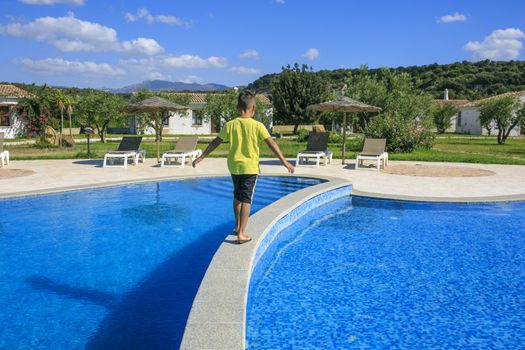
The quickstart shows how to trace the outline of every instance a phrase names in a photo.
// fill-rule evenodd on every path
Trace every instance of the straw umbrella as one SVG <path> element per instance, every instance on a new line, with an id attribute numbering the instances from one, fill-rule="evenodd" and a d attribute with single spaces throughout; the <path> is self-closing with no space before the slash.
<path id="1" fill-rule="evenodd" d="M 191 107 L 184 106 L 157 96 L 153 96 L 137 103 L 125 105 L 122 110 L 125 112 L 144 113 L 151 113 L 152 119 L 154 119 L 154 126 L 156 134 L 156 141 L 157 161 L 160 162 L 160 134 L 162 126 L 161 114 L 166 112 L 175 111 L 185 111 Z"/>
<path id="2" fill-rule="evenodd" d="M 346 141 L 347 113 L 352 112 L 377 112 L 381 111 L 381 108 L 374 106 L 368 105 L 362 102 L 346 97 L 340 97 L 339 99 L 325 102 L 308 106 L 307 108 L 312 111 L 333 112 L 343 112 L 343 136 L 342 159 L 342 164 L 345 163 Z"/>

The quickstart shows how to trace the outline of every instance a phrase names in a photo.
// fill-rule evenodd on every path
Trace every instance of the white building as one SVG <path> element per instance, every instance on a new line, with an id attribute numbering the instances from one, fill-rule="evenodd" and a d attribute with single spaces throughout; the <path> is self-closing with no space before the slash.
<path id="1" fill-rule="evenodd" d="M 480 121 L 480 111 L 478 106 L 481 102 L 493 99 L 508 97 L 516 97 L 525 103 L 525 91 L 516 91 L 502 94 L 471 102 L 467 100 L 460 100 L 448 99 L 448 95 L 445 91 L 445 98 L 441 100 L 434 100 L 440 104 L 453 104 L 459 108 L 458 114 L 451 119 L 451 124 L 447 131 L 448 132 L 452 132 L 475 135 L 488 135 L 488 130 L 482 127 Z M 521 127 L 519 124 L 511 131 L 510 136 L 519 136 L 521 132 Z M 491 129 L 491 134 L 494 135 L 498 133 L 498 130 L 494 124 Z"/>
<path id="2" fill-rule="evenodd" d="M 189 109 L 184 112 L 170 112 L 170 117 L 165 121 L 162 133 L 165 134 L 190 135 L 208 135 L 218 132 L 214 124 L 212 123 L 211 118 L 207 118 L 201 111 L 205 106 L 208 93 L 172 93 L 174 94 L 189 95 L 190 98 Z M 130 127 L 130 133 L 137 133 L 136 119 L 132 119 Z M 258 99 L 262 100 L 268 104 L 270 104 L 269 99 L 263 95 L 257 95 Z M 146 134 L 154 134 L 154 128 L 149 128 L 143 132 Z M 270 109 L 266 114 L 271 117 L 272 110 Z M 266 126 L 271 129 L 271 124 Z"/>
<path id="3" fill-rule="evenodd" d="M 0 84 L 0 132 L 3 132 L 6 138 L 14 138 L 20 134 L 23 130 L 22 123 L 18 120 L 16 112 L 16 107 L 20 98 L 29 96 L 28 92 L 13 85 L 7 84 Z"/>

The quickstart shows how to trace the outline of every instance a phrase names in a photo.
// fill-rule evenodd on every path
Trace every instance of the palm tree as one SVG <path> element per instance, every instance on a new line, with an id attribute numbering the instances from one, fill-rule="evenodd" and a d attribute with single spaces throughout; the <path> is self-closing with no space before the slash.
<path id="1" fill-rule="evenodd" d="M 63 145 L 63 128 L 64 120 L 63 113 L 66 106 L 66 101 L 67 97 L 63 91 L 61 90 L 56 90 L 54 96 L 54 106 L 58 109 L 60 110 L 61 118 L 60 136 L 59 141 L 59 146 L 62 147 Z"/>
<path id="2" fill-rule="evenodd" d="M 67 96 L 66 105 L 66 112 L 69 118 L 69 132 L 71 138 L 72 136 L 72 122 L 73 104 L 73 98 L 69 96 Z"/>

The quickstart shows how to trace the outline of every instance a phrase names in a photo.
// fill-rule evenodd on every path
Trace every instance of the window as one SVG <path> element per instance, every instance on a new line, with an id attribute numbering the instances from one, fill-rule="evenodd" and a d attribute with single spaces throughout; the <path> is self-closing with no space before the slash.
<path id="1" fill-rule="evenodd" d="M 169 127 L 169 121 L 172 115 L 170 112 L 167 112 L 162 115 L 162 125 L 165 127 Z"/>
<path id="2" fill-rule="evenodd" d="M 460 111 L 457 116 L 457 125 L 460 126 L 461 126 L 461 113 L 462 115 L 461 111 Z"/>
<path id="3" fill-rule="evenodd" d="M 11 115 L 9 106 L 0 106 L 0 126 L 10 126 L 10 117 Z"/>
<path id="4" fill-rule="evenodd" d="M 203 124 L 203 120 L 202 113 L 199 111 L 193 110 L 192 113 L 192 126 L 202 126 Z"/>

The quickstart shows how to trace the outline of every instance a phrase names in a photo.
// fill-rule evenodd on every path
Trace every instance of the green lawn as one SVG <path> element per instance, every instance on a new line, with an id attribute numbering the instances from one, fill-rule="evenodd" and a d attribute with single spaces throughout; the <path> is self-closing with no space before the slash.
<path id="1" fill-rule="evenodd" d="M 525 138 L 508 138 L 506 145 L 498 145 L 495 137 L 451 135 L 437 137 L 434 147 L 430 150 L 418 150 L 411 153 L 390 153 L 390 159 L 395 160 L 483 163 L 506 164 L 518 164 L 525 165 Z M 86 158 L 87 144 L 81 144 L 71 148 L 40 148 L 34 145 L 8 146 L 12 159 L 16 160 L 37 159 L 55 159 Z M 307 143 L 286 139 L 277 139 L 278 143 L 286 157 L 294 158 L 298 152 L 305 149 Z M 109 142 L 104 144 L 97 142 L 91 144 L 92 158 L 102 158 L 105 152 L 117 148 L 119 142 Z M 355 158 L 361 147 L 357 140 L 352 139 L 347 142 L 347 159 Z M 155 142 L 143 142 L 142 146 L 146 149 L 148 158 L 155 157 Z M 228 144 L 222 144 L 212 156 L 216 157 L 223 157 L 228 153 Z M 341 158 L 341 144 L 330 144 L 330 148 L 334 153 L 335 158 Z M 174 148 L 174 141 L 166 141 L 161 143 L 161 152 Z M 264 143 L 261 147 L 261 157 L 273 157 L 272 153 Z M 198 147 L 203 149 L 207 146 L 207 142 L 200 142 Z"/>

